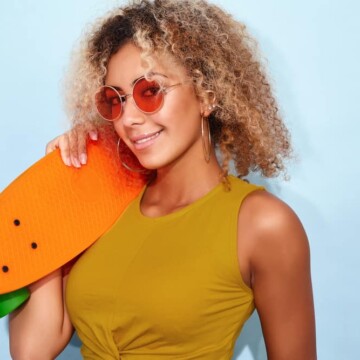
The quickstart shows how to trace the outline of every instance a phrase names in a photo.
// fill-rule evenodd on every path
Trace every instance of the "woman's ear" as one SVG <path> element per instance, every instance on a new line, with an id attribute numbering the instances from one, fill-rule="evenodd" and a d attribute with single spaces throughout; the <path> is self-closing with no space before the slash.
<path id="1" fill-rule="evenodd" d="M 207 91 L 207 95 L 201 103 L 201 112 L 202 116 L 207 117 L 213 112 L 216 107 L 216 99 L 215 94 L 211 91 Z"/>
<path id="2" fill-rule="evenodd" d="M 213 103 L 205 102 L 207 103 L 203 102 L 201 105 L 201 112 L 202 116 L 207 117 L 213 112 L 216 107 L 217 106 Z"/>

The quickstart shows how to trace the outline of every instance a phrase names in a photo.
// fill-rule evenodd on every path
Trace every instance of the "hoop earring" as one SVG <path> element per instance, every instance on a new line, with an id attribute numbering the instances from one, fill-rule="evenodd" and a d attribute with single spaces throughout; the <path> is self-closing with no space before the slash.
<path id="1" fill-rule="evenodd" d="M 147 169 L 143 168 L 136 169 L 131 167 L 123 161 L 121 154 L 120 148 L 121 144 L 121 138 L 119 137 L 117 144 L 117 150 L 120 161 L 123 167 L 128 170 L 132 172 L 134 172 L 144 174 L 148 174 L 149 172 Z"/>
<path id="2" fill-rule="evenodd" d="M 205 161 L 208 163 L 210 161 L 211 149 L 211 135 L 209 125 L 209 121 L 207 117 L 202 116 L 201 119 L 201 127 L 202 143 Z M 208 131 L 207 132 L 207 136 L 206 136 L 205 131 Z M 206 126 L 206 130 L 205 129 Z"/>

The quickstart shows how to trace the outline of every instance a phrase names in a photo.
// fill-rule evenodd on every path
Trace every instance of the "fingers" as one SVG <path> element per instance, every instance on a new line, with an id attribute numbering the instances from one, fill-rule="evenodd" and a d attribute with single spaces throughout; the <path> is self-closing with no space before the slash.
<path id="1" fill-rule="evenodd" d="M 57 138 L 51 141 L 46 145 L 45 154 L 47 154 L 53 151 L 57 148 L 58 148 L 58 143 L 56 142 Z"/>
<path id="2" fill-rule="evenodd" d="M 91 124 L 87 124 L 86 128 L 82 129 L 79 130 L 77 134 L 78 159 L 79 159 L 81 165 L 82 165 L 86 164 L 87 160 L 87 153 L 86 149 L 87 141 L 87 137 L 94 141 L 97 141 L 98 137 L 98 132 L 96 128 Z"/>
<path id="3" fill-rule="evenodd" d="M 77 150 L 79 158 L 80 164 L 82 165 L 86 164 L 87 160 L 86 145 L 86 136 L 79 136 L 77 140 Z"/>
<path id="4" fill-rule="evenodd" d="M 87 163 L 87 140 L 88 136 L 92 141 L 97 141 L 98 137 L 98 132 L 96 128 L 92 125 L 86 124 L 87 125 L 82 124 L 76 126 L 69 131 L 57 137 L 48 143 L 46 147 L 46 154 L 53 151 L 59 147 L 61 156 L 64 163 L 68 166 L 73 166 L 79 168 L 83 165 Z"/>
<path id="5" fill-rule="evenodd" d="M 69 146 L 70 153 L 69 153 L 72 165 L 77 168 L 81 168 L 81 164 L 79 159 L 78 144 L 78 140 L 79 136 L 82 136 L 82 133 L 79 133 L 76 129 L 72 129 L 72 130 L 68 132 Z"/>
<path id="6" fill-rule="evenodd" d="M 53 151 L 58 148 L 60 148 L 61 157 L 63 161 L 67 166 L 71 166 L 71 164 L 69 152 L 69 144 L 68 140 L 67 133 L 64 134 L 59 136 L 54 139 L 47 144 L 46 147 L 45 153 L 47 154 Z"/>
<path id="7" fill-rule="evenodd" d="M 61 157 L 65 165 L 70 166 L 72 165 L 71 161 L 70 150 L 69 140 L 68 133 L 64 133 L 66 134 L 61 135 L 57 138 L 59 139 L 58 143 L 58 146 L 60 150 Z"/>
<path id="8" fill-rule="evenodd" d="M 89 130 L 89 136 L 91 140 L 96 141 L 98 140 L 98 132 L 96 128 L 95 127 L 91 127 Z"/>

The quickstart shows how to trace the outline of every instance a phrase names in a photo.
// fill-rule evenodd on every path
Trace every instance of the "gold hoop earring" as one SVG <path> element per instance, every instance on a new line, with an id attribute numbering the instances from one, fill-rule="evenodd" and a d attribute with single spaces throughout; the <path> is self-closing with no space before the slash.
<path id="1" fill-rule="evenodd" d="M 122 157 L 121 153 L 129 152 L 130 151 L 124 143 L 123 147 L 126 148 L 124 151 L 121 151 L 120 147 L 122 143 L 121 142 L 121 138 L 119 138 L 117 144 L 117 150 L 120 161 L 123 167 L 128 170 L 132 172 L 134 172 L 144 174 L 148 174 L 149 172 L 150 171 L 146 169 L 142 167 L 143 168 L 138 168 L 138 169 L 130 167 L 127 163 L 125 163 Z M 128 157 L 131 155 L 127 155 Z"/>
<path id="2" fill-rule="evenodd" d="M 202 116 L 201 119 L 201 127 L 202 143 L 205 161 L 208 163 L 210 161 L 211 149 L 211 135 L 209 125 L 209 121 L 207 117 Z M 207 135 L 204 133 L 207 132 Z"/>

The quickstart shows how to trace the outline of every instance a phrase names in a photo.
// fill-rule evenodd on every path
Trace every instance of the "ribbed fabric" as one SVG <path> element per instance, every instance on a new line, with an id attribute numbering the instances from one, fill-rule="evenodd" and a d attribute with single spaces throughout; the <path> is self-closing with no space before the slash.
<path id="1" fill-rule="evenodd" d="M 243 325 L 254 309 L 253 294 L 243 281 L 239 269 L 237 250 L 237 222 L 239 209 L 244 198 L 251 192 L 261 188 L 230 176 L 231 191 L 226 191 L 221 183 L 203 197 L 188 206 L 168 215 L 155 218 L 145 217 L 140 210 L 140 203 L 143 192 L 133 201 L 111 229 L 105 234 L 80 258 L 71 271 L 66 291 L 66 302 L 71 319 L 83 344 L 81 351 L 84 359 L 159 360 L 181 359 L 192 360 L 231 360 L 235 342 Z"/>

